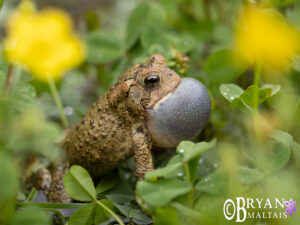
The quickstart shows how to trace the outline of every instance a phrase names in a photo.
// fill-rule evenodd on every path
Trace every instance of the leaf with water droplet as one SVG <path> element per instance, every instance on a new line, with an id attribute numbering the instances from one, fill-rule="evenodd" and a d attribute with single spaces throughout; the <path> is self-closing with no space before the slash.
<path id="1" fill-rule="evenodd" d="M 225 98 L 230 102 L 231 102 L 235 99 L 237 99 L 241 96 L 244 91 L 242 88 L 237 85 L 233 84 L 224 84 L 220 85 L 220 92 L 224 98 Z"/>
<path id="2" fill-rule="evenodd" d="M 242 110 L 246 108 L 247 109 L 251 111 L 252 111 L 254 97 L 253 97 L 255 93 L 255 86 L 253 85 L 249 86 L 245 91 L 240 87 L 238 85 L 232 84 L 223 84 L 221 85 L 220 86 L 220 92 L 224 98 L 225 98 L 230 102 L 232 106 L 236 107 Z M 280 85 L 264 84 L 259 90 L 259 98 L 258 103 L 260 104 L 279 92 L 280 90 Z"/>
<path id="3" fill-rule="evenodd" d="M 262 180 L 264 178 L 264 174 L 257 170 L 258 169 L 245 167 L 240 167 L 239 170 L 239 175 L 240 181 L 242 184 L 251 185 L 255 184 Z"/>
<path id="4" fill-rule="evenodd" d="M 227 190 L 228 182 L 227 176 L 223 173 L 221 169 L 217 169 L 216 171 L 210 174 L 198 182 L 195 187 L 198 191 L 201 191 L 215 195 L 221 195 L 219 196 L 226 195 Z"/>
<path id="5" fill-rule="evenodd" d="M 262 103 L 280 91 L 280 85 L 276 85 L 266 84 L 259 89 L 259 98 L 258 103 L 260 104 Z M 252 107 L 254 98 L 253 97 L 255 93 L 255 85 L 252 85 L 248 87 L 240 97 L 241 100 L 249 106 Z"/>
<path id="6" fill-rule="evenodd" d="M 206 142 L 194 143 L 190 141 L 184 141 L 180 143 L 177 147 L 177 153 L 182 156 L 182 161 L 185 162 L 186 162 L 199 156 L 203 153 L 213 148 L 216 144 L 216 139 L 214 139 L 210 142 Z"/>
<path id="7" fill-rule="evenodd" d="M 182 164 L 183 163 L 180 162 L 170 165 L 167 166 L 162 168 L 156 169 L 146 174 L 145 177 L 147 180 L 151 180 L 155 178 L 162 177 L 164 177 L 173 172 L 177 170 L 178 170 L 178 168 L 182 167 Z"/>
<path id="8" fill-rule="evenodd" d="M 165 167 L 156 169 L 150 172 L 149 172 L 145 175 L 145 179 L 150 180 L 156 180 L 156 178 L 163 178 L 161 177 L 168 178 L 172 178 L 181 177 L 183 176 L 178 176 L 178 174 L 184 174 L 184 170 L 182 161 L 180 155 L 175 155 L 175 156 L 171 158 Z"/>

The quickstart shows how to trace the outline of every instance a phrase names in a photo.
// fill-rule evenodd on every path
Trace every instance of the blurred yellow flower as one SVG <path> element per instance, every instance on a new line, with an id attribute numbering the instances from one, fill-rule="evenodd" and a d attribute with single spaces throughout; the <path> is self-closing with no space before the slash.
<path id="1" fill-rule="evenodd" d="M 243 12 L 239 20 L 236 35 L 236 47 L 237 49 L 245 59 L 251 63 L 256 62 L 261 62 L 265 66 L 278 69 L 282 69 L 289 65 L 292 56 L 298 52 L 300 45 L 299 33 L 292 25 L 288 24 L 280 14 L 274 10 L 268 9 L 264 9 L 257 7 L 248 7 Z"/>
<path id="2" fill-rule="evenodd" d="M 85 56 L 85 47 L 82 41 L 77 36 L 73 34 L 71 18 L 63 11 L 56 9 L 46 9 L 40 12 L 36 12 L 33 4 L 30 1 L 26 0 L 20 4 L 18 11 L 14 13 L 8 21 L 7 26 L 7 38 L 4 42 L 4 49 L 6 57 L 10 62 L 20 64 L 26 67 L 37 78 L 43 81 L 47 81 L 48 77 L 52 78 L 54 80 L 61 78 L 65 71 L 79 65 L 83 60 Z"/>

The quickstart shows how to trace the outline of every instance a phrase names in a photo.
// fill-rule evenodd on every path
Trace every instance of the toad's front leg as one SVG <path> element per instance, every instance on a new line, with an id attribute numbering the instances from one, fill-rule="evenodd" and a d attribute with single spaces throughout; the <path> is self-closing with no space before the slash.
<path id="1" fill-rule="evenodd" d="M 138 125 L 140 126 L 136 126 L 132 129 L 132 133 L 134 152 L 134 176 L 135 176 L 137 180 L 142 180 L 147 172 L 149 172 L 153 170 L 153 165 L 151 151 L 152 143 L 150 135 L 144 125 Z"/>
<path id="2" fill-rule="evenodd" d="M 52 166 L 54 167 L 51 169 L 52 173 L 52 178 L 51 185 L 47 194 L 47 198 L 49 202 L 60 202 L 67 203 L 72 201 L 73 200 L 69 197 L 64 188 L 64 177 L 67 172 L 68 172 L 70 165 L 69 167 L 69 163 L 64 163 L 64 164 Z"/>

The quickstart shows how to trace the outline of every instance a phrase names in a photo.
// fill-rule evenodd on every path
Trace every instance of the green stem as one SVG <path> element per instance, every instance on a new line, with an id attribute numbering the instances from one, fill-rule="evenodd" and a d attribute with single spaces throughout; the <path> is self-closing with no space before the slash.
<path id="1" fill-rule="evenodd" d="M 27 202 L 27 203 L 32 201 L 35 196 L 36 196 L 37 192 L 36 188 L 33 187 L 31 190 L 31 191 L 27 198 L 25 202 Z"/>
<path id="2" fill-rule="evenodd" d="M 5 96 L 8 96 L 9 92 L 11 88 L 12 82 L 13 84 L 14 72 L 14 67 L 11 65 L 9 65 L 7 72 L 7 76 L 5 85 L 4 92 Z"/>
<path id="3" fill-rule="evenodd" d="M 0 0 L 0 9 L 1 11 L 4 1 L 4 0 Z"/>
<path id="4" fill-rule="evenodd" d="M 226 19 L 224 11 L 223 2 L 222 0 L 216 0 L 215 3 L 215 5 L 217 10 L 218 16 L 218 20 L 219 18 L 220 23 L 222 23 L 226 24 Z"/>
<path id="5" fill-rule="evenodd" d="M 204 8 L 203 6 L 204 11 L 205 19 L 210 20 L 211 20 L 211 11 L 210 6 L 211 8 L 210 1 L 208 0 L 203 0 L 203 4 Z"/>
<path id="6" fill-rule="evenodd" d="M 20 207 L 31 206 L 44 208 L 55 209 L 77 209 L 82 207 L 88 204 L 82 203 L 34 203 L 18 202 L 15 204 Z"/>
<path id="7" fill-rule="evenodd" d="M 192 184 L 190 172 L 188 162 L 184 162 L 184 166 L 185 172 L 187 179 L 187 181 L 190 187 L 191 187 L 191 191 L 188 194 L 187 199 L 188 197 L 188 202 L 190 207 L 193 208 L 193 203 L 194 193 L 194 189 Z"/>
<path id="8" fill-rule="evenodd" d="M 189 168 L 188 162 L 184 162 L 184 167 L 187 179 L 189 185 L 191 185 L 191 180 Z"/>
<path id="9" fill-rule="evenodd" d="M 57 107 L 62 121 L 65 128 L 69 127 L 68 126 L 68 122 L 67 118 L 64 113 L 63 106 L 60 99 L 59 95 L 54 82 L 52 78 L 49 76 L 47 76 L 48 80 L 48 83 L 53 97 Z"/>
<path id="10" fill-rule="evenodd" d="M 253 97 L 253 108 L 255 113 L 259 112 L 258 111 L 259 99 L 259 90 L 260 82 L 261 68 L 261 64 L 262 63 L 258 62 L 256 64 L 254 75 L 254 84 L 255 89 Z"/>
<path id="11" fill-rule="evenodd" d="M 106 206 L 96 199 L 93 200 L 97 203 L 95 204 L 97 204 L 105 210 L 113 217 L 115 218 L 117 222 L 121 225 L 125 225 L 124 224 L 120 218 L 112 211 Z"/>

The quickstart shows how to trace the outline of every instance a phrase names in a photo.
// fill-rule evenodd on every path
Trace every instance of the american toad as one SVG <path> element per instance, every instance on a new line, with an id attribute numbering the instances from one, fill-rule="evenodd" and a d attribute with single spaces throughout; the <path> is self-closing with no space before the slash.
<path id="1" fill-rule="evenodd" d="M 75 127 L 68 132 L 62 146 L 66 151 L 69 163 L 80 165 L 88 170 L 92 177 L 96 178 L 111 170 L 130 157 L 134 155 L 134 174 L 137 180 L 143 179 L 144 174 L 153 169 L 151 151 L 152 146 L 165 147 L 175 147 L 180 141 L 191 139 L 201 131 L 209 117 L 211 105 L 209 95 L 205 87 L 197 80 L 190 78 L 181 79 L 177 73 L 166 66 L 164 57 L 158 54 L 153 54 L 145 63 L 135 65 L 120 76 L 116 84 L 111 87 L 107 93 L 99 98 L 97 102 L 93 104 L 89 111 Z M 49 201 L 66 201 L 69 197 L 63 192 L 62 177 L 67 170 L 67 166 L 54 169 L 51 187 L 48 196 Z"/>

